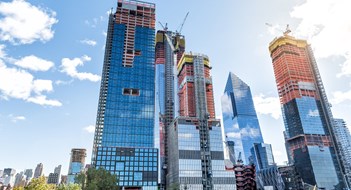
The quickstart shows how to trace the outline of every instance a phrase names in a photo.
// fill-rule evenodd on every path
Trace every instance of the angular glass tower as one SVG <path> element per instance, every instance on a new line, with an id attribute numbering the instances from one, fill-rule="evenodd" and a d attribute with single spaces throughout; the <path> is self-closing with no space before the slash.
<path id="1" fill-rule="evenodd" d="M 263 143 L 263 140 L 257 115 L 255 110 L 251 92 L 250 87 L 239 78 L 234 73 L 230 72 L 225 89 L 224 94 L 221 98 L 224 129 L 227 140 L 235 142 L 234 147 L 235 157 L 238 158 L 239 153 L 241 153 L 241 157 L 245 165 L 250 163 L 249 157 L 251 156 L 251 149 L 255 143 Z"/>
<path id="2" fill-rule="evenodd" d="M 155 85 L 154 46 L 155 48 L 155 5 L 150 3 L 140 1 L 128 0 L 119 0 L 116 12 L 109 16 L 109 20 L 103 69 L 95 133 L 92 159 L 92 163 L 96 168 L 102 167 L 117 175 L 119 179 L 119 185 L 125 188 L 140 189 L 157 189 L 158 177 L 158 149 L 155 148 L 154 137 Z"/>
<path id="3" fill-rule="evenodd" d="M 342 160 L 339 156 L 335 137 L 332 128 L 334 121 L 315 59 L 310 46 L 306 40 L 297 39 L 286 34 L 284 36 L 274 39 L 269 45 L 269 50 L 271 55 L 279 96 L 282 107 L 286 131 L 285 130 L 286 144 L 289 160 L 293 163 L 300 174 L 304 182 L 312 185 L 316 185 L 322 189 L 340 189 L 344 186 L 343 179 L 343 167 Z"/>

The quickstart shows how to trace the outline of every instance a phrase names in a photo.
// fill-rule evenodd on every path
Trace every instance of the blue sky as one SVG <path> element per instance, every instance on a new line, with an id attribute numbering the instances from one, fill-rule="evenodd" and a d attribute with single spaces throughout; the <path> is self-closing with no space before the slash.
<path id="1" fill-rule="evenodd" d="M 42 162 L 44 166 L 44 172 L 47 176 L 59 164 L 63 164 L 63 174 L 67 173 L 71 148 L 84 148 L 88 149 L 87 164 L 90 160 L 93 138 L 93 127 L 95 123 L 107 25 L 107 12 L 116 5 L 116 0 L 93 1 L 73 0 L 50 1 L 40 0 L 2 0 L 0 4 L 0 138 L 1 150 L 0 168 L 11 167 L 21 171 L 27 168 L 35 168 L 36 164 Z M 212 72 L 214 84 L 216 115 L 221 116 L 220 100 L 229 71 L 234 72 L 251 87 L 265 142 L 272 144 L 276 161 L 282 164 L 286 159 L 282 130 L 284 130 L 270 56 L 268 50 L 268 44 L 285 29 L 286 24 L 290 24 L 294 36 L 308 39 L 314 50 L 328 97 L 331 103 L 334 116 L 345 119 L 350 127 L 351 121 L 351 37 L 351 14 L 348 9 L 351 5 L 348 0 L 321 1 L 315 0 L 293 0 L 289 1 L 273 0 L 262 1 L 258 0 L 239 1 L 225 0 L 216 1 L 184 0 L 172 1 L 150 0 L 157 5 L 157 22 L 168 23 L 169 28 L 174 30 L 178 28 L 187 12 L 190 12 L 182 32 L 186 38 L 187 51 L 208 54 L 213 67 Z M 273 27 L 268 27 L 265 23 L 270 23 Z"/>

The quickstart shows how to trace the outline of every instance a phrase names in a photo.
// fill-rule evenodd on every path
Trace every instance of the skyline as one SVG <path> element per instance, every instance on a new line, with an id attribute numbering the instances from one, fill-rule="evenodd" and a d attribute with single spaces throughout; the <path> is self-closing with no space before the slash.
<path id="1" fill-rule="evenodd" d="M 107 29 L 107 13 L 110 7 L 116 7 L 116 1 L 98 3 L 68 2 L 69 6 L 62 6 L 66 3 L 48 2 L 41 0 L 23 2 L 18 0 L 0 2 L 0 41 L 1 47 L 0 60 L 0 94 L 0 133 L 4 134 L 0 141 L 3 146 L 3 151 L 8 153 L 8 157 L 0 159 L 0 168 L 12 167 L 19 171 L 29 167 L 34 168 L 41 161 L 44 165 L 44 172 L 47 176 L 59 163 L 63 165 L 62 173 L 66 175 L 69 162 L 69 155 L 71 148 L 87 148 L 87 163 L 90 163 L 93 133 L 87 133 L 95 124 L 100 79 L 102 68 L 105 39 L 104 33 Z M 283 4 L 275 14 L 269 12 L 279 1 L 259 2 L 253 6 L 247 2 L 240 4 L 226 0 L 224 4 L 198 1 L 186 3 L 187 7 L 181 6 L 185 1 L 174 3 L 155 1 L 150 1 L 156 4 L 156 14 L 157 22 L 168 22 L 171 30 L 175 30 L 184 18 L 186 12 L 190 12 L 182 32 L 186 39 L 187 51 L 199 52 L 207 54 L 213 67 L 212 71 L 214 86 L 216 112 L 217 116 L 221 115 L 220 98 L 223 94 L 227 74 L 231 71 L 244 80 L 251 88 L 263 135 L 266 142 L 272 144 L 276 162 L 282 163 L 286 157 L 282 132 L 284 128 L 267 44 L 282 34 L 277 30 L 273 31 L 264 24 L 269 21 L 276 28 L 285 29 L 285 23 L 290 23 L 291 29 L 295 31 L 294 36 L 307 38 L 314 48 L 317 61 L 328 97 L 333 104 L 333 111 L 335 118 L 343 118 L 350 127 L 351 117 L 346 111 L 351 107 L 350 99 L 351 95 L 350 85 L 351 64 L 350 60 L 343 66 L 332 66 L 344 63 L 344 59 L 340 54 L 351 53 L 350 43 L 339 43 L 350 40 L 346 38 L 351 32 L 347 28 L 351 22 L 335 20 L 341 15 L 346 20 L 348 12 L 342 9 L 337 13 L 327 11 L 328 5 L 314 7 L 314 14 L 307 12 L 315 1 L 295 1 Z M 21 26 L 16 25 L 9 11 L 37 15 L 38 23 L 27 17 L 24 22 L 28 23 Z M 335 1 L 334 9 L 347 7 L 348 1 Z M 326 13 L 336 22 L 332 24 L 329 18 L 325 21 L 315 18 Z M 10 2 L 19 3 L 21 6 L 3 8 Z M 345 22 L 337 28 L 346 28 L 338 33 L 335 27 L 339 22 Z M 252 68 L 258 70 L 265 75 L 259 76 Z M 272 127 L 274 127 L 274 138 L 270 137 Z M 22 79 L 20 83 L 14 84 L 15 79 Z M 7 26 L 14 27 L 19 30 L 9 30 Z M 78 14 L 77 9 L 88 10 Z M 211 16 L 207 14 L 214 11 L 218 13 Z M 34 27 L 41 23 L 47 27 Z M 43 147 L 31 151 L 30 147 Z M 326 37 L 331 33 L 335 39 Z M 268 109 L 272 104 L 276 110 Z M 45 95 L 50 101 L 43 101 Z M 22 155 L 29 155 L 26 161 Z M 29 31 L 24 34 L 19 31 Z M 38 135 L 44 131 L 43 136 Z M 162 29 L 157 25 L 156 29 Z M 41 64 L 29 64 L 35 62 Z"/>

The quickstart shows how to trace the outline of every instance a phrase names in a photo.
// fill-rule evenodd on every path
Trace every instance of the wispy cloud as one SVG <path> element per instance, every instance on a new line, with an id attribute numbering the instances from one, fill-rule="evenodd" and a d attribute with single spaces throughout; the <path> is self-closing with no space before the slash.
<path id="1" fill-rule="evenodd" d="M 26 1 L 22 0 L 14 0 L 10 2 L 0 2 L 0 15 L 2 15 L 0 18 L 0 40 L 8 41 L 14 44 L 28 44 L 32 43 L 37 40 L 45 42 L 53 38 L 54 32 L 51 27 L 59 21 L 54 17 L 56 17 L 56 13 L 47 9 L 35 6 Z"/>
<path id="2" fill-rule="evenodd" d="M 90 73 L 84 72 L 78 72 L 77 69 L 78 66 L 83 66 L 85 61 L 86 62 L 91 61 L 91 59 L 89 56 L 85 55 L 80 58 L 68 59 L 70 58 L 63 58 L 62 61 L 61 68 L 61 72 L 63 72 L 72 77 L 81 80 L 89 80 L 93 82 L 96 82 L 100 80 L 100 77 L 101 76 Z"/>
<path id="3" fill-rule="evenodd" d="M 260 114 L 267 114 L 272 116 L 273 118 L 278 119 L 279 119 L 281 115 L 281 111 L 279 98 L 275 97 L 265 97 L 265 95 L 261 94 L 257 96 L 256 96 L 253 98 L 255 107 L 257 112 Z"/>
<path id="4" fill-rule="evenodd" d="M 337 77 L 346 76 L 351 76 L 351 37 L 350 39 L 351 31 L 351 12 L 348 7 L 351 7 L 351 1 L 347 0 L 327 0 L 323 1 L 313 0 L 308 0 L 303 3 L 295 7 L 290 14 L 293 18 L 297 18 L 301 20 L 297 28 L 296 34 L 303 37 L 307 37 L 314 49 L 314 52 L 317 58 L 326 58 L 332 56 L 341 56 L 345 58 L 345 62 L 341 66 L 341 70 Z"/>
<path id="5" fill-rule="evenodd" d="M 27 69 L 35 71 L 47 71 L 54 66 L 54 64 L 53 62 L 42 59 L 33 55 L 28 56 L 24 57 L 23 58 L 14 62 L 13 64 L 25 69 Z"/>
<path id="6" fill-rule="evenodd" d="M 344 92 L 340 91 L 333 92 L 331 102 L 333 104 L 339 104 L 345 101 L 351 101 L 351 90 L 347 91 Z"/>
<path id="7" fill-rule="evenodd" d="M 83 39 L 85 40 L 81 40 L 80 43 L 85 44 L 90 46 L 94 46 L 98 43 L 96 41 L 88 39 Z"/>
<path id="8" fill-rule="evenodd" d="M 26 120 L 26 117 L 22 116 L 16 116 L 12 114 L 8 115 L 8 116 L 11 120 L 14 124 L 15 123 L 19 121 L 23 121 Z"/>
<path id="9" fill-rule="evenodd" d="M 83 130 L 84 130 L 89 133 L 94 133 L 95 131 L 95 126 L 94 125 L 90 125 L 88 126 L 83 128 Z"/>

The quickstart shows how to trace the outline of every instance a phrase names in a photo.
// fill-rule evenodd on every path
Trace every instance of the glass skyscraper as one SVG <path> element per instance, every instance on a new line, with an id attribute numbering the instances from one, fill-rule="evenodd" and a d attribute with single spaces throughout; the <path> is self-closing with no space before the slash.
<path id="1" fill-rule="evenodd" d="M 75 177 L 81 172 L 82 172 L 85 166 L 86 149 L 77 149 L 75 148 L 71 150 L 71 155 L 69 167 L 67 178 L 67 183 L 75 183 Z"/>
<path id="2" fill-rule="evenodd" d="M 286 144 L 289 160 L 296 168 L 305 183 L 312 185 L 316 185 L 320 188 L 325 189 L 341 189 L 344 185 L 342 179 L 342 164 L 336 149 L 337 144 L 332 129 L 334 120 L 329 105 L 324 88 L 313 53 L 309 44 L 304 40 L 296 39 L 286 34 L 283 36 L 275 39 L 270 43 L 269 48 L 272 60 L 280 101 L 283 108 L 283 116 L 286 130 L 285 132 Z"/>
<path id="3" fill-rule="evenodd" d="M 133 0 L 119 0 L 115 14 L 110 14 L 108 28 L 104 62 L 100 92 L 92 159 L 92 164 L 97 168 L 102 167 L 118 176 L 119 185 L 125 188 L 140 189 L 157 189 L 158 177 L 158 149 L 155 147 L 154 138 L 155 86 L 155 67 L 154 63 L 155 53 L 155 4 Z"/>
<path id="4" fill-rule="evenodd" d="M 235 157 L 238 158 L 240 152 L 244 164 L 249 164 L 250 162 L 249 158 L 251 155 L 251 149 L 255 143 L 263 143 L 263 140 L 257 115 L 255 110 L 251 92 L 250 87 L 239 78 L 234 73 L 230 72 L 226 85 L 224 93 L 221 100 L 222 105 L 222 109 L 224 129 L 227 141 L 234 141 L 234 147 Z"/>

